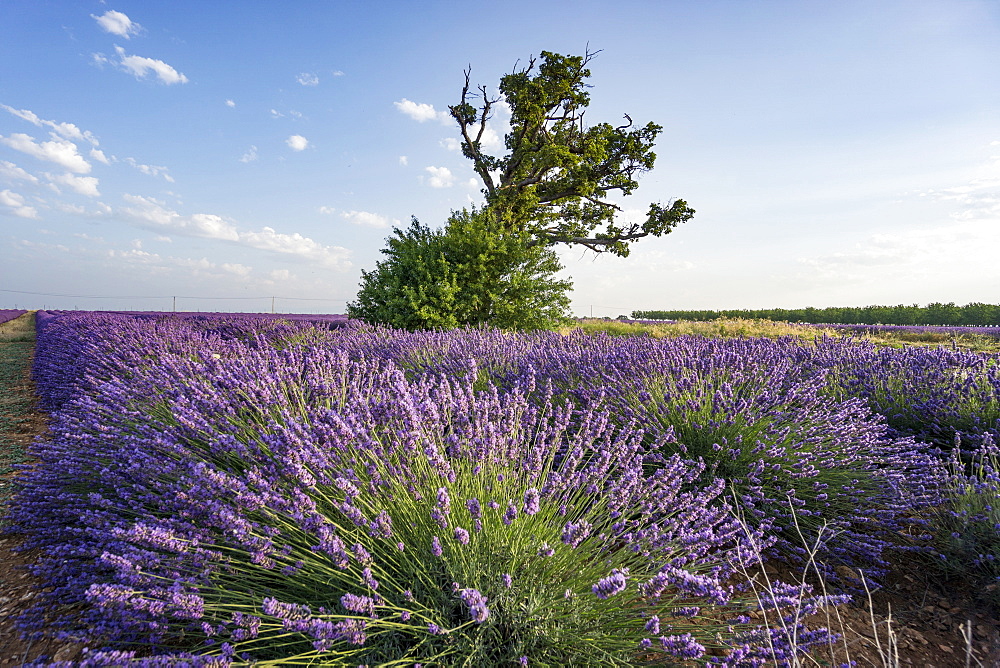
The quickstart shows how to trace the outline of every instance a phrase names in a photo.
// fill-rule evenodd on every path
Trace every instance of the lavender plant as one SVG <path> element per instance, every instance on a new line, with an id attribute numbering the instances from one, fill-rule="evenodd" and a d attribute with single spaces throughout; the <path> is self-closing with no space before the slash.
<path id="1" fill-rule="evenodd" d="M 825 396 L 827 366 L 815 360 L 813 351 L 796 341 L 757 339 L 716 340 L 693 337 L 669 339 L 568 336 L 533 339 L 530 350 L 522 354 L 520 379 L 551 380 L 562 393 L 578 402 L 605 400 L 618 424 L 637 424 L 646 432 L 647 470 L 655 470 L 660 458 L 677 454 L 707 462 L 707 478 L 721 476 L 735 489 L 743 514 L 752 525 L 778 532 L 777 549 L 789 556 L 803 556 L 802 542 L 792 520 L 792 512 L 810 544 L 818 537 L 820 526 L 828 528 L 819 548 L 829 567 L 841 562 L 875 574 L 888 565 L 884 555 L 911 516 L 937 501 L 936 488 L 942 475 L 939 467 L 914 441 L 892 435 L 883 420 L 858 399 Z"/>
<path id="2" fill-rule="evenodd" d="M 1000 610 L 1000 449 L 987 433 L 973 456 L 970 468 L 963 460 L 958 438 L 952 451 L 949 477 L 944 503 L 937 510 L 934 520 L 938 550 L 935 564 L 947 574 L 975 587 L 983 600 Z"/>
<path id="3" fill-rule="evenodd" d="M 86 638 L 109 647 L 89 660 L 118 666 L 130 651 L 207 656 L 277 663 L 336 663 L 625 664 L 675 657 L 743 665 L 786 660 L 827 637 L 826 631 L 808 632 L 795 616 L 793 630 L 755 625 L 748 615 L 761 605 L 740 597 L 727 582 L 737 566 L 759 559 L 760 532 L 744 532 L 721 500 L 722 481 L 699 490 L 701 466 L 664 456 L 657 471 L 647 472 L 641 431 L 612 425 L 597 401 L 575 407 L 524 387 L 474 389 L 475 379 L 426 374 L 411 380 L 389 359 L 350 357 L 334 346 L 278 349 L 207 340 L 196 355 L 166 351 L 142 370 L 93 383 L 56 413 L 52 440 L 36 447 L 42 464 L 30 472 L 10 519 L 46 556 L 36 570 L 51 587 L 21 623 L 31 632 L 53 627 L 63 638 Z M 826 601 L 799 590 L 779 589 L 763 606 L 776 609 L 814 609 Z"/>
<path id="4" fill-rule="evenodd" d="M 1000 366 L 995 356 L 937 348 L 878 348 L 869 343 L 824 339 L 817 348 L 815 356 L 818 362 L 831 369 L 829 393 L 838 398 L 857 397 L 865 400 L 899 434 L 911 436 L 948 451 L 956 435 L 961 433 L 965 447 L 974 448 L 984 434 L 990 434 L 994 442 L 1000 437 Z"/>
<path id="5" fill-rule="evenodd" d="M 662 453 L 681 452 L 709 463 L 709 473 L 728 480 L 749 523 L 778 533 L 777 550 L 805 559 L 802 537 L 811 544 L 822 536 L 816 547 L 830 576 L 836 563 L 862 567 L 877 576 L 889 566 L 884 554 L 915 509 L 935 503 L 938 472 L 933 459 L 920 453 L 912 439 L 890 438 L 885 423 L 859 399 L 835 400 L 823 395 L 823 373 L 811 373 L 782 346 L 763 339 L 708 346 L 701 340 L 686 340 L 670 348 L 671 359 L 621 393 L 621 415 L 638 420 L 662 442 L 653 447 Z M 681 356 L 697 359 L 695 363 L 682 364 Z"/>

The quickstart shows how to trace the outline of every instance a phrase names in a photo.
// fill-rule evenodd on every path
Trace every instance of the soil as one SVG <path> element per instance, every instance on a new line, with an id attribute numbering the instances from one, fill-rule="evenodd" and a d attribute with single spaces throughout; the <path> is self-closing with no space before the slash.
<path id="1" fill-rule="evenodd" d="M 958 585 L 941 581 L 916 556 L 899 559 L 883 588 L 871 594 L 870 599 L 828 610 L 828 619 L 814 619 L 813 626 L 826 626 L 844 634 L 837 644 L 802 660 L 803 665 L 832 666 L 852 659 L 858 667 L 891 666 L 930 668 L 1000 668 L 1000 618 L 975 602 L 975 593 Z M 4 490 L 16 474 L 5 463 L 22 459 L 33 439 L 44 438 L 48 418 L 39 410 L 29 368 L 34 343 L 8 334 L 13 330 L 33 325 L 33 313 L 0 326 L 0 522 L 8 499 Z M 0 667 L 18 666 L 43 656 L 60 661 L 77 661 L 83 657 L 83 646 L 50 639 L 23 640 L 14 625 L 17 615 L 41 589 L 41 583 L 26 570 L 39 555 L 16 550 L 21 541 L 17 535 L 0 535 Z M 789 582 L 795 576 L 779 567 L 772 572 Z"/>

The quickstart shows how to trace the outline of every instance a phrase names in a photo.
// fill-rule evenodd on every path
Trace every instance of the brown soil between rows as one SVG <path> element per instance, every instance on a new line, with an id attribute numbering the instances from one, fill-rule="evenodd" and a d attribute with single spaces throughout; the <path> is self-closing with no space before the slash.
<path id="1" fill-rule="evenodd" d="M 836 645 L 803 660 L 803 665 L 827 666 L 850 660 L 860 667 L 877 666 L 899 666 L 919 668 L 1000 668 L 1000 622 L 994 614 L 974 603 L 974 592 L 940 580 L 916 557 L 904 557 L 897 562 L 884 587 L 871 595 L 871 599 L 837 607 L 812 618 L 811 626 L 826 626 L 842 633 L 843 637 Z M 41 584 L 27 569 L 39 555 L 33 551 L 18 553 L 19 537 L 0 535 L 0 667 L 17 666 L 44 656 L 54 660 L 75 662 L 82 658 L 83 645 L 50 639 L 23 639 L 15 627 L 15 620 L 41 589 Z M 27 447 L 34 439 L 43 437 L 47 429 L 47 417 L 39 410 L 30 374 L 26 371 L 17 382 L 0 387 L 0 405 L 15 395 L 32 397 L 31 408 L 14 433 L 0 433 L 0 448 Z M 797 580 L 796 574 L 783 567 L 767 565 L 769 575 L 791 582 Z M 0 346 L 17 345 L 0 341 Z M 0 506 L 0 517 L 6 510 Z M 971 641 L 966 632 L 971 629 Z"/>

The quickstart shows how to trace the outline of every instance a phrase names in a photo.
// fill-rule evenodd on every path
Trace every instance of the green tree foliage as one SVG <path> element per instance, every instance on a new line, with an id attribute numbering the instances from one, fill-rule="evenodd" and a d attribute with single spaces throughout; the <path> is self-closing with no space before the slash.
<path id="1" fill-rule="evenodd" d="M 639 310 L 631 312 L 634 319 L 677 320 L 692 320 L 701 321 L 728 318 L 761 319 L 779 321 L 830 324 L 913 325 L 984 326 L 1000 326 L 1000 306 L 976 302 L 960 306 L 950 303 L 932 303 L 925 306 L 914 305 L 842 307 L 792 309 L 728 310 Z"/>
<path id="2" fill-rule="evenodd" d="M 485 86 L 470 92 L 470 69 L 466 70 L 460 103 L 448 108 L 461 129 L 463 154 L 473 162 L 474 169 L 484 183 L 485 206 L 492 211 L 505 232 L 525 236 L 529 245 L 551 246 L 557 244 L 579 245 L 596 252 L 627 256 L 632 242 L 645 236 L 662 236 L 695 214 L 683 199 L 650 204 L 643 223 L 616 221 L 622 207 L 607 200 L 608 194 L 629 195 L 638 187 L 637 176 L 652 169 L 656 156 L 651 147 L 663 127 L 651 122 L 637 129 L 626 113 L 627 124 L 616 127 L 604 122 L 587 128 L 583 118 L 590 101 L 586 79 L 591 75 L 587 65 L 597 53 L 588 52 L 583 56 L 564 56 L 543 50 L 540 62 L 532 57 L 525 66 L 501 78 L 499 88 L 501 96 L 490 97 Z M 511 110 L 511 130 L 505 137 L 507 154 L 499 158 L 483 152 L 482 141 L 496 104 L 504 99 Z"/>
<path id="3" fill-rule="evenodd" d="M 388 256 L 371 271 L 362 271 L 362 283 L 355 302 L 348 304 L 348 316 L 362 320 L 411 330 L 417 329 L 488 325 L 506 329 L 540 329 L 552 327 L 568 319 L 570 281 L 555 279 L 555 273 L 562 268 L 555 253 L 550 248 L 530 245 L 526 234 L 503 230 L 489 210 L 454 211 L 443 229 L 431 229 L 414 218 L 407 230 L 395 229 L 382 253 Z"/>

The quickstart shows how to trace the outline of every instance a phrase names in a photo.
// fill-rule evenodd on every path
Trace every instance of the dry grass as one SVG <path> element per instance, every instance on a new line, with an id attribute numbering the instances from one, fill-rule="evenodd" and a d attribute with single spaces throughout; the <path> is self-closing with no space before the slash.
<path id="1" fill-rule="evenodd" d="M 832 326 L 824 326 L 776 321 L 732 318 L 708 321 L 646 322 L 636 322 L 598 319 L 583 319 L 558 330 L 564 334 L 576 329 L 589 333 L 604 333 L 614 336 L 645 335 L 660 338 L 693 335 L 714 338 L 755 337 L 777 338 L 788 336 L 795 337 L 809 342 L 825 336 L 840 338 L 849 336 L 857 340 L 868 340 L 878 345 L 895 347 L 912 346 L 940 346 L 979 352 L 1000 352 L 1000 340 L 984 334 L 923 331 L 891 330 L 862 334 Z"/>
<path id="2" fill-rule="evenodd" d="M 837 332 L 831 328 L 765 320 L 750 320 L 733 318 L 708 321 L 680 321 L 673 323 L 649 323 L 593 319 L 585 319 L 561 329 L 561 334 L 579 328 L 588 333 L 606 333 L 614 336 L 647 335 L 659 338 L 693 335 L 715 338 L 750 337 L 760 337 L 775 338 L 786 336 L 791 336 L 810 341 L 818 337 L 826 336 L 838 336 Z"/>
<path id="3" fill-rule="evenodd" d="M 31 342 L 35 341 L 35 311 L 30 311 L 14 319 L 0 324 L 0 343 Z"/>

